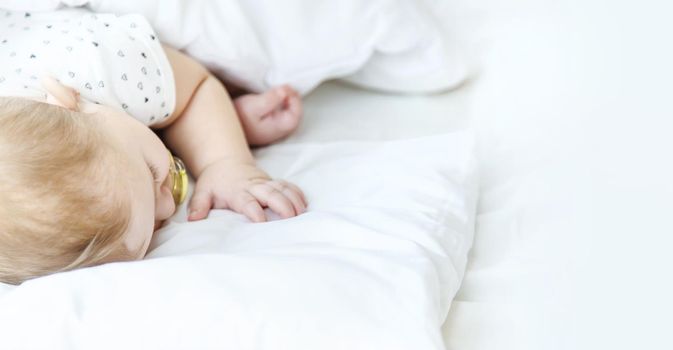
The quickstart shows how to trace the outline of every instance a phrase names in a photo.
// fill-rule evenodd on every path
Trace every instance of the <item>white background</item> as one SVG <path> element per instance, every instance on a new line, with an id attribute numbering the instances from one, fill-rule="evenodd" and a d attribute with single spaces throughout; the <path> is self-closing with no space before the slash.
<path id="1" fill-rule="evenodd" d="M 517 216 L 515 234 L 518 239 L 516 247 L 494 246 L 513 257 L 506 261 L 516 267 L 500 269 L 504 288 L 496 291 L 473 290 L 480 275 L 468 272 L 458 300 L 468 295 L 478 301 L 478 292 L 499 296 L 501 302 L 512 306 L 504 313 L 489 315 L 519 333 L 498 334 L 498 328 L 489 329 L 468 341 L 461 341 L 467 326 L 461 323 L 459 305 L 452 310 L 444 337 L 450 348 L 477 348 L 477 344 L 489 344 L 491 348 L 571 349 L 673 349 L 670 333 L 673 315 L 672 251 L 673 139 L 673 5 L 665 1 L 516 1 L 449 1 L 457 10 L 447 21 L 460 29 L 479 61 L 478 73 L 465 89 L 470 101 L 471 120 L 480 133 L 483 197 L 480 207 L 482 218 L 493 206 L 505 203 Z M 491 182 L 508 185 L 490 187 Z"/>

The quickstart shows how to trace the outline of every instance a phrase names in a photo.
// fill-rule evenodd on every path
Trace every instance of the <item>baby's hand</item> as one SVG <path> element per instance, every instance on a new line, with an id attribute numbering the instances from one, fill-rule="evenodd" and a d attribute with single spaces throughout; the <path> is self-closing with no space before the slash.
<path id="1" fill-rule="evenodd" d="M 283 218 L 289 218 L 303 213 L 306 208 L 306 202 L 303 192 L 295 185 L 282 180 L 273 180 L 263 171 L 254 165 L 243 162 L 235 162 L 223 160 L 212 164 L 204 169 L 197 180 L 193 196 L 190 203 L 188 221 L 200 220 L 207 217 L 210 209 L 230 209 L 245 215 L 254 222 L 264 222 L 266 219 L 263 208 L 267 206 Z"/>

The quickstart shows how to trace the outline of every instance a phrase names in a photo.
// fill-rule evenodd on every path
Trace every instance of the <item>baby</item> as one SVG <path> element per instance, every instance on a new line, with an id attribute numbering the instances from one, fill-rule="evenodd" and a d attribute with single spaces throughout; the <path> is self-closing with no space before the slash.
<path id="1" fill-rule="evenodd" d="M 268 207 L 284 219 L 305 212 L 306 201 L 299 187 L 285 181 L 272 179 L 256 166 L 247 144 L 267 144 L 286 136 L 297 127 L 301 116 L 301 99 L 294 90 L 284 85 L 261 94 L 246 94 L 231 100 L 224 86 L 201 65 L 178 51 L 162 45 L 145 19 L 137 15 L 121 16 L 74 11 L 51 13 L 20 13 L 0 11 L 0 103 L 0 281 L 14 284 L 46 274 L 109 262 L 139 259 L 145 256 L 153 232 L 174 213 L 184 194 L 181 161 L 171 155 L 180 155 L 196 182 L 189 208 L 189 220 L 204 219 L 211 208 L 230 209 L 245 215 L 254 222 L 265 221 L 264 207 Z"/>

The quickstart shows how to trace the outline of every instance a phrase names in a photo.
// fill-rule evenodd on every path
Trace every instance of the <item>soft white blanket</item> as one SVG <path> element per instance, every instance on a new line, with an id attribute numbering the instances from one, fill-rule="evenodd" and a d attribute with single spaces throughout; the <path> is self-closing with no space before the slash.
<path id="1" fill-rule="evenodd" d="M 140 13 L 147 17 L 163 41 L 196 57 L 221 77 L 259 92 L 280 84 L 289 83 L 305 94 L 323 81 L 333 78 L 344 78 L 353 83 L 380 90 L 400 92 L 433 92 L 449 89 L 461 83 L 468 74 L 462 51 L 440 23 L 449 21 L 451 14 L 436 1 L 368 0 L 315 1 L 311 0 L 248 0 L 244 1 L 230 0 L 211 1 L 205 0 L 145 0 L 129 1 L 107 0 L 0 0 L 0 7 L 18 10 L 53 10 L 67 6 L 85 6 L 95 12 L 118 13 Z"/>

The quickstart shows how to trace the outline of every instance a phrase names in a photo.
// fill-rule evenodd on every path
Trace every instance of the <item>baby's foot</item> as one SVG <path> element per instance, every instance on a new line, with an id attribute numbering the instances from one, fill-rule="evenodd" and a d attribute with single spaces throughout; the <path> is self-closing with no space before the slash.
<path id="1" fill-rule="evenodd" d="M 234 104 L 242 124 L 248 143 L 252 145 L 266 145 L 285 137 L 295 130 L 299 124 L 302 116 L 302 104 L 300 94 L 288 85 L 284 85 L 272 89 L 263 93 L 242 95 L 234 100 Z"/>

